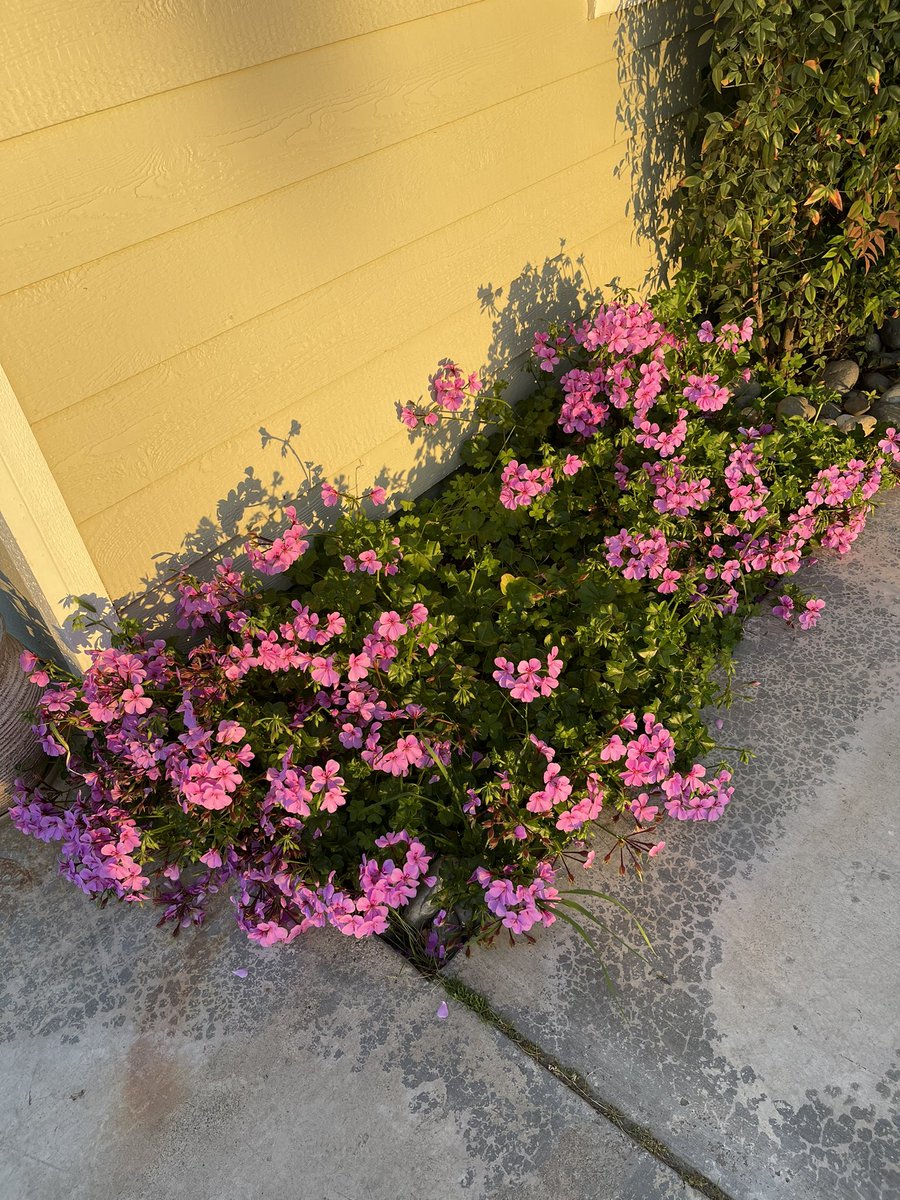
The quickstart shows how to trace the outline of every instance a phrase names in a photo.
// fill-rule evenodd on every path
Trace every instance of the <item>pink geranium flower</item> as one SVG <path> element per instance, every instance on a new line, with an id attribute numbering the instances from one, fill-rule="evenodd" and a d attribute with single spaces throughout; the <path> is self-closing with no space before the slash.
<path id="1" fill-rule="evenodd" d="M 263 550 L 253 543 L 249 542 L 245 544 L 245 550 L 253 566 L 262 573 L 269 575 L 283 573 L 300 557 L 306 552 L 310 544 L 306 537 L 308 531 L 307 527 L 297 521 L 295 508 L 289 505 L 284 511 L 290 523 L 283 533 L 272 541 L 268 548 Z"/>
<path id="2" fill-rule="evenodd" d="M 28 651 L 23 651 L 20 655 L 19 660 L 22 671 L 28 675 L 29 681 L 40 687 L 46 687 L 50 681 L 50 677 L 46 670 L 38 666 L 39 662 L 38 657 L 34 654 Z"/>
<path id="3" fill-rule="evenodd" d="M 818 621 L 819 615 L 825 606 L 825 602 L 819 599 L 812 599 L 806 602 L 805 609 L 798 616 L 798 624 L 802 629 L 807 630 L 814 627 Z"/>
<path id="4" fill-rule="evenodd" d="M 122 694 L 123 707 L 126 713 L 136 715 L 140 715 L 146 712 L 151 708 L 153 703 L 151 699 L 145 695 L 141 686 L 137 685 L 132 689 L 125 689 Z"/>
<path id="5" fill-rule="evenodd" d="M 396 641 L 408 632 L 408 627 L 400 618 L 399 614 L 393 610 L 383 613 L 376 624 L 376 631 L 378 635 L 392 641 Z"/>
<path id="6" fill-rule="evenodd" d="M 382 569 L 383 565 L 374 550 L 369 549 L 359 554 L 358 559 L 359 569 L 364 572 L 373 575 Z"/>
<path id="7" fill-rule="evenodd" d="M 318 656 L 313 658 L 310 667 L 310 675 L 312 679 L 326 687 L 334 687 L 340 680 L 340 675 L 333 665 L 334 661 L 333 656 L 325 657 Z"/>
<path id="8" fill-rule="evenodd" d="M 512 698 L 523 703 L 529 703 L 541 696 L 549 696 L 558 685 L 558 678 L 563 668 L 563 664 L 559 657 L 558 647 L 554 646 L 549 652 L 545 669 L 540 659 L 536 658 L 520 661 L 517 666 L 502 656 L 494 659 L 496 669 L 493 673 L 493 677 L 501 687 L 511 692 Z"/>

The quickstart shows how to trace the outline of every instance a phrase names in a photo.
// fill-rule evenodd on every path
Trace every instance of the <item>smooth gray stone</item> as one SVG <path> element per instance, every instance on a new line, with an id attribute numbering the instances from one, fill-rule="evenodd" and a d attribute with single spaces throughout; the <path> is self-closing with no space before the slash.
<path id="1" fill-rule="evenodd" d="M 895 423 L 900 422 L 900 402 L 887 402 L 883 400 L 875 401 L 870 414 L 880 421 L 888 423 Z"/>
<path id="2" fill-rule="evenodd" d="M 740 407 L 745 407 L 760 396 L 762 392 L 761 384 L 756 380 L 752 378 L 750 380 L 741 382 L 740 386 L 735 390 L 734 397 L 734 402 Z"/>
<path id="3" fill-rule="evenodd" d="M 890 351 L 900 351 L 900 317 L 894 317 L 887 320 L 880 332 L 880 338 L 885 347 Z"/>
<path id="4" fill-rule="evenodd" d="M 897 736 L 897 703 L 900 692 L 900 489 L 889 495 L 852 551 L 841 560 L 832 555 L 797 578 L 800 586 L 827 601 L 819 628 L 803 634 L 767 614 L 751 621 L 738 655 L 737 693 L 753 696 L 723 713 L 722 746 L 749 747 L 756 756 L 748 766 L 736 765 L 736 798 L 715 825 L 668 823 L 662 835 L 668 843 L 641 883 L 608 873 L 579 875 L 577 885 L 611 891 L 643 920 L 659 956 L 645 965 L 608 938 L 601 940 L 605 964 L 616 981 L 623 1017 L 607 993 L 601 968 L 572 929 L 542 930 L 535 947 L 477 949 L 450 967 L 526 1035 L 561 1060 L 578 1065 L 598 1092 L 642 1123 L 739 1200 L 883 1200 L 900 1195 L 900 1069 L 897 998 L 900 993 L 900 872 L 897 817 L 900 741 Z M 588 902 L 622 934 L 630 932 L 611 906 Z"/>
<path id="5" fill-rule="evenodd" d="M 780 400 L 776 407 L 776 414 L 784 418 L 801 417 L 805 419 L 811 419 L 815 414 L 815 409 L 807 398 L 797 395 L 791 395 Z"/>
<path id="6" fill-rule="evenodd" d="M 0 1195 L 3 1200 L 375 1200 L 406 1198 L 494 1200 L 697 1200 L 685 1183 L 469 1010 L 451 1000 L 446 1021 L 436 1018 L 444 990 L 424 980 L 382 941 L 358 943 L 332 931 L 314 931 L 282 950 L 254 948 L 237 928 L 229 907 L 201 932 L 183 931 L 177 939 L 155 927 L 158 909 L 112 904 L 101 910 L 55 874 L 53 849 L 20 836 L 5 818 L 0 825 Z"/>
<path id="7" fill-rule="evenodd" d="M 889 389 L 891 385 L 890 379 L 881 373 L 876 371 L 865 371 L 860 378 L 860 387 L 867 391 L 873 391 L 880 394 Z"/>
<path id="8" fill-rule="evenodd" d="M 845 393 L 854 387 L 859 377 L 860 372 L 859 367 L 855 362 L 849 359 L 829 361 L 824 368 L 823 381 L 825 386 L 841 393 Z"/>
<path id="9" fill-rule="evenodd" d="M 851 391 L 844 396 L 843 403 L 843 407 L 845 412 L 855 416 L 858 416 L 866 412 L 871 406 L 872 401 L 869 397 L 862 393 L 857 391 Z"/>

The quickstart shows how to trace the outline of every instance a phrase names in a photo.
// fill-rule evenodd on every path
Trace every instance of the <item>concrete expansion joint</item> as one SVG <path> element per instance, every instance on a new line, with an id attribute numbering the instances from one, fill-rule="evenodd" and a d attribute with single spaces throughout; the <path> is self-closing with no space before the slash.
<path id="1" fill-rule="evenodd" d="M 492 1026 L 509 1041 L 636 1144 L 679 1176 L 686 1185 L 708 1200 L 737 1200 L 713 1181 L 700 1172 L 657 1137 L 652 1130 L 635 1121 L 619 1108 L 601 1097 L 579 1072 L 561 1063 L 520 1032 L 496 1011 L 484 996 L 457 979 L 423 969 L 412 963 L 420 973 L 440 984 L 452 999 L 466 1007 L 484 1022 Z"/>

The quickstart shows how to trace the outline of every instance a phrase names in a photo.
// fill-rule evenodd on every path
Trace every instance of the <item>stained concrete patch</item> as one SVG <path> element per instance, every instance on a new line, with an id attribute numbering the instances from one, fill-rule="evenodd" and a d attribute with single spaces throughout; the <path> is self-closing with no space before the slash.
<path id="1" fill-rule="evenodd" d="M 200 933 L 185 932 L 176 940 L 154 926 L 158 912 L 138 906 L 97 908 L 55 875 L 52 849 L 23 838 L 5 821 L 0 824 L 0 1191 L 1 1200 L 352 1200 L 484 1198 L 509 1200 L 688 1200 L 695 1195 L 685 1184 L 464 1007 L 452 1002 L 447 1021 L 435 1017 L 443 995 L 380 942 L 356 943 L 330 931 L 314 933 L 283 951 L 252 948 L 227 911 Z"/>
<path id="2" fill-rule="evenodd" d="M 827 603 L 821 627 L 804 636 L 767 615 L 752 621 L 739 655 L 739 675 L 755 702 L 740 702 L 723 716 L 722 744 L 751 747 L 757 758 L 736 770 L 736 796 L 718 825 L 667 825 L 667 848 L 642 885 L 600 875 L 592 884 L 619 895 L 647 925 L 659 956 L 650 969 L 607 942 L 604 960 L 617 982 L 623 1017 L 611 1001 L 598 966 L 574 932 L 556 927 L 541 934 L 535 947 L 479 949 L 450 969 L 549 1054 L 580 1069 L 599 1095 L 639 1122 L 738 1200 L 881 1200 L 900 1195 L 900 1066 L 897 998 L 900 993 L 900 953 L 897 808 L 900 786 L 900 495 L 892 494 L 847 559 L 822 562 L 800 580 Z"/>

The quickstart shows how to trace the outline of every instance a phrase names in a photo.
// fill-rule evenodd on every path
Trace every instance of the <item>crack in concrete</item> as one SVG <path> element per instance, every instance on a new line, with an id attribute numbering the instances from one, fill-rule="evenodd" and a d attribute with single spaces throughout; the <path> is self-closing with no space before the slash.
<path id="1" fill-rule="evenodd" d="M 521 1033 L 507 1020 L 498 1014 L 483 995 L 458 980 L 438 972 L 430 972 L 411 961 L 418 973 L 439 983 L 451 998 L 464 1005 L 484 1022 L 492 1026 L 521 1051 L 538 1064 L 597 1113 L 612 1124 L 636 1144 L 678 1175 L 684 1183 L 709 1200 L 736 1200 L 718 1185 L 695 1168 L 656 1136 L 652 1130 L 635 1121 L 615 1105 L 602 1098 L 579 1072 L 561 1063 Z"/>

